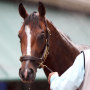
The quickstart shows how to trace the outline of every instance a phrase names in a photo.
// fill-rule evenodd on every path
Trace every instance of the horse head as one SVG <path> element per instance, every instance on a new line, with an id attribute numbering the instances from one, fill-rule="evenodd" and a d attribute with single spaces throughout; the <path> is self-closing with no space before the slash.
<path id="1" fill-rule="evenodd" d="M 20 16 L 24 19 L 24 22 L 20 30 L 18 35 L 20 39 L 21 49 L 22 55 L 20 59 L 21 61 L 21 67 L 19 71 L 20 79 L 21 77 L 22 81 L 32 83 L 30 82 L 34 81 L 36 74 L 38 66 L 39 68 L 40 63 L 44 62 L 44 61 L 46 58 L 48 54 L 48 33 L 47 26 L 45 18 L 45 13 L 46 13 L 44 5 L 40 2 L 39 1 L 38 12 L 34 12 L 29 15 L 23 5 L 24 4 L 20 4 L 19 7 L 19 12 Z"/>

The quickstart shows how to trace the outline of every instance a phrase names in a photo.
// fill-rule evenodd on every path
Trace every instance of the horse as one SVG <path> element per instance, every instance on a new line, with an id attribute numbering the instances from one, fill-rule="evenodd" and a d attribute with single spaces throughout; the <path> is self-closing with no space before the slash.
<path id="1" fill-rule="evenodd" d="M 20 58 L 21 64 L 21 68 L 19 70 L 19 75 L 22 81 L 26 83 L 31 83 L 35 80 L 37 69 L 38 68 L 43 68 L 44 71 L 47 77 L 48 77 L 49 73 L 53 71 L 55 71 L 59 73 L 59 75 L 63 74 L 73 63 L 77 55 L 83 50 L 90 48 L 89 46 L 79 45 L 73 43 L 64 33 L 59 30 L 45 17 L 46 11 L 44 4 L 41 2 L 39 2 L 38 8 L 38 12 L 34 12 L 30 14 L 29 15 L 21 2 L 19 5 L 19 13 L 20 15 L 23 19 L 24 20 L 23 25 L 22 25 L 18 35 L 20 39 L 21 48 L 22 56 Z"/>

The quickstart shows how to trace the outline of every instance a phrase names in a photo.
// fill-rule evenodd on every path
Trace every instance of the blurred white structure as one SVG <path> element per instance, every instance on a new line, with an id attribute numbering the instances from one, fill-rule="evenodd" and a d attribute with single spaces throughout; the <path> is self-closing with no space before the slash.
<path id="1" fill-rule="evenodd" d="M 90 13 L 90 0 L 23 0 L 25 1 L 36 2 L 40 1 L 45 3 L 49 5 L 52 5 L 57 7 L 66 9 L 71 10 L 79 11 L 83 12 Z"/>

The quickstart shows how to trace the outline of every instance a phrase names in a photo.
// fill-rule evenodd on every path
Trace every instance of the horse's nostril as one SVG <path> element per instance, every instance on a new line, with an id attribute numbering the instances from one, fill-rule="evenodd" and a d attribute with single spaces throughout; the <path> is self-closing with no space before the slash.
<path id="1" fill-rule="evenodd" d="M 33 69 L 30 68 L 28 73 L 31 74 L 35 73 L 34 72 Z"/>
<path id="2" fill-rule="evenodd" d="M 24 75 L 22 70 L 21 69 L 20 67 L 19 72 L 19 76 L 22 78 L 24 78 Z"/>
<path id="3" fill-rule="evenodd" d="M 24 78 L 24 74 L 21 73 L 21 76 L 24 80 L 25 76 Z"/>
<path id="4" fill-rule="evenodd" d="M 28 73 L 24 75 L 26 80 L 28 80 L 32 78 L 33 78 L 34 73 L 33 69 L 29 68 L 31 69 L 28 69 L 26 73 Z"/>

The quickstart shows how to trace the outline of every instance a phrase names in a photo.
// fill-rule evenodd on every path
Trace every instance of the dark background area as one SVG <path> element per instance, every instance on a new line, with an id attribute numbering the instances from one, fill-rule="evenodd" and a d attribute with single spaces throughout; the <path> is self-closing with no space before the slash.
<path id="1" fill-rule="evenodd" d="M 39 80 L 35 81 L 35 82 L 31 84 L 27 83 L 24 83 L 20 81 L 16 81 L 4 82 L 0 82 L 0 90 L 48 90 L 49 85 L 48 84 L 46 80 L 42 80 L 38 81 Z"/>

